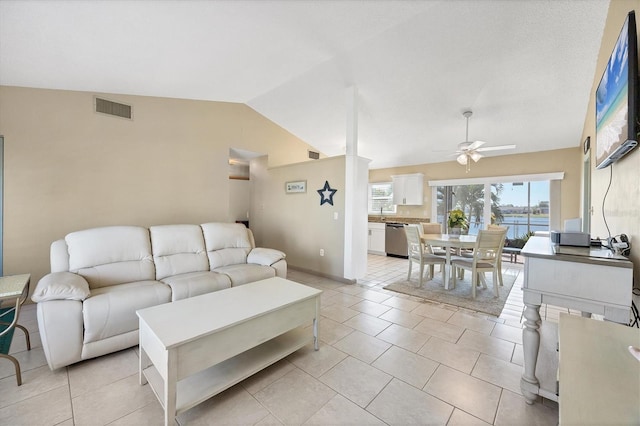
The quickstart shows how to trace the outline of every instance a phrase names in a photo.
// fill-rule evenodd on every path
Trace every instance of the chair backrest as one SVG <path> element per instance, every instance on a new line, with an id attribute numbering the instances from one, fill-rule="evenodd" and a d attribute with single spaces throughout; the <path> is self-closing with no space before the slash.
<path id="1" fill-rule="evenodd" d="M 485 261 L 499 258 L 502 252 L 506 236 L 507 230 L 505 227 L 500 230 L 496 229 L 488 230 L 480 230 L 477 236 L 475 249 L 474 252 L 474 258 Z"/>
<path id="2" fill-rule="evenodd" d="M 488 224 L 487 226 L 487 230 L 492 230 L 503 231 L 501 230 L 507 231 L 508 229 L 508 227 L 507 226 L 503 226 L 492 224 Z"/>
<path id="3" fill-rule="evenodd" d="M 420 223 L 421 226 L 424 234 L 442 234 L 442 225 L 438 223 Z"/>
<path id="4" fill-rule="evenodd" d="M 421 241 L 419 229 L 418 225 L 412 224 L 405 224 L 404 227 L 405 232 L 408 246 L 408 251 L 410 256 L 415 255 L 422 257 L 423 251 L 423 246 Z"/>

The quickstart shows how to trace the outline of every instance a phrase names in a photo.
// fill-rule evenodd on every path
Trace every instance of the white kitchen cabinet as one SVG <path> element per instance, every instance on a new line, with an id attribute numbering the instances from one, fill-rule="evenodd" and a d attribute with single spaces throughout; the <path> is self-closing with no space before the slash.
<path id="1" fill-rule="evenodd" d="M 378 254 L 385 255 L 385 223 L 368 222 L 368 252 L 374 254 Z"/>
<path id="2" fill-rule="evenodd" d="M 393 182 L 393 203 L 397 205 L 423 205 L 424 193 L 423 187 L 424 181 L 424 175 L 421 173 L 416 173 L 414 174 L 398 175 L 392 176 Z"/>

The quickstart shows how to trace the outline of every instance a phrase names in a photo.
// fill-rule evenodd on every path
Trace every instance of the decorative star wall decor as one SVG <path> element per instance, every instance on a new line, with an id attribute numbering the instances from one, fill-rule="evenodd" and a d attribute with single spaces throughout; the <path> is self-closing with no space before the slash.
<path id="1" fill-rule="evenodd" d="M 331 205 L 333 205 L 333 197 L 334 195 L 337 191 L 337 189 L 332 189 L 329 184 L 328 181 L 325 181 L 324 187 L 316 191 L 320 194 L 321 198 L 320 203 L 321 207 L 324 203 L 327 203 Z"/>

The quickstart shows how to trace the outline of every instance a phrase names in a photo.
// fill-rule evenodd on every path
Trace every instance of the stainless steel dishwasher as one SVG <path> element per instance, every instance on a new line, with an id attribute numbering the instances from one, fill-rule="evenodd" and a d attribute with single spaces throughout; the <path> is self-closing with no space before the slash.
<path id="1" fill-rule="evenodd" d="M 385 232 L 385 249 L 387 256 L 408 258 L 408 253 L 406 236 L 403 223 L 397 223 L 394 222 L 390 223 L 386 223 Z"/>

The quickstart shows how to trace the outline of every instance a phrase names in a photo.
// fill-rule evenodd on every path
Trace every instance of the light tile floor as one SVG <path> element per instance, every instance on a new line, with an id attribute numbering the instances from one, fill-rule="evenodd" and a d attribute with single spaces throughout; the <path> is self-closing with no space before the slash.
<path id="1" fill-rule="evenodd" d="M 288 278 L 323 290 L 320 328 L 321 348 L 317 352 L 307 347 L 179 416 L 179 425 L 215 424 L 242 425 L 376 425 L 435 424 L 556 425 L 558 421 L 557 403 L 540 398 L 534 405 L 527 405 L 520 393 L 519 384 L 523 361 L 521 340 L 522 274 L 517 279 L 501 315 L 497 318 L 448 305 L 434 303 L 384 290 L 383 286 L 406 276 L 407 260 L 369 255 L 368 275 L 354 286 L 291 269 Z M 27 352 L 21 331 L 16 331 L 11 351 L 22 364 L 23 385 L 17 388 L 12 363 L 0 358 L 0 425 L 156 425 L 164 423 L 162 409 L 149 387 L 138 385 L 138 347 L 83 362 L 51 372 L 46 364 L 38 332 L 35 305 L 25 305 L 20 321 L 31 333 L 33 349 Z M 567 310 L 548 306 L 540 314 L 550 321 L 557 321 L 559 313 Z"/>

